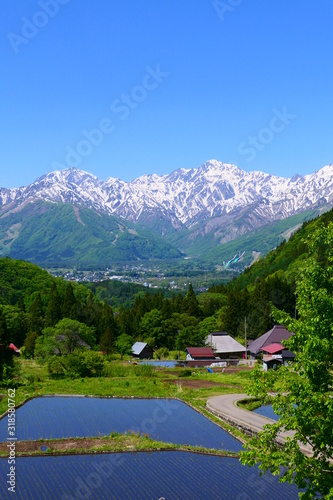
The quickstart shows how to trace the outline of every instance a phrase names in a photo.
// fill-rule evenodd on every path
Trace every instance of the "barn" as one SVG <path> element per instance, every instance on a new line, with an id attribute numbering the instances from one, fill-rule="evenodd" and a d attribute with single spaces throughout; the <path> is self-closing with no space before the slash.
<path id="1" fill-rule="evenodd" d="M 147 343 L 141 342 L 136 342 L 132 347 L 132 355 L 140 359 L 149 359 L 153 358 L 153 350 Z"/>

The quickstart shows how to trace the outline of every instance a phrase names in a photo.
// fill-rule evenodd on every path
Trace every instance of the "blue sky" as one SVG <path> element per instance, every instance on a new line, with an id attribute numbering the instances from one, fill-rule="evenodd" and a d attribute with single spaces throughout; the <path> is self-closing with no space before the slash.
<path id="1" fill-rule="evenodd" d="M 310 173 L 333 161 L 332 119 L 333 113 L 332 82 L 333 20 L 333 0 L 141 0 L 17 0 L 13 2 L 3 2 L 0 23 L 0 49 L 3 72 L 0 82 L 2 120 L 0 124 L 1 150 L 0 187 L 16 187 L 30 183 L 48 171 L 75 165 L 101 178 L 118 177 L 127 181 L 146 173 L 168 173 L 176 169 L 197 167 L 212 158 L 237 165 L 244 170 L 262 170 L 273 174 L 287 176 Z"/>

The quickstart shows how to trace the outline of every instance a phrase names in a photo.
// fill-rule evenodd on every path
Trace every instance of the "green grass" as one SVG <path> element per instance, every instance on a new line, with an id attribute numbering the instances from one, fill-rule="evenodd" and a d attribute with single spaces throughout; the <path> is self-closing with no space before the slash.
<path id="1" fill-rule="evenodd" d="M 32 360 L 16 360 L 21 366 L 21 373 L 19 378 L 16 382 L 16 407 L 28 399 L 46 394 L 76 394 L 94 396 L 101 396 L 155 398 L 177 398 L 183 401 L 243 442 L 247 442 L 248 438 L 240 431 L 210 413 L 206 409 L 207 399 L 214 396 L 232 393 L 243 393 L 249 387 L 251 371 L 246 370 L 233 373 L 216 372 L 212 374 L 208 373 L 205 368 L 192 368 L 190 376 L 183 378 L 178 377 L 180 370 L 176 368 L 157 368 L 145 365 L 136 365 L 118 361 L 108 362 L 106 368 L 108 376 L 93 378 L 71 379 L 65 378 L 56 380 L 50 377 L 45 366 L 39 364 Z M 218 382 L 215 386 L 202 388 L 188 388 L 184 385 L 189 380 L 199 380 Z M 148 450 L 161 449 L 161 443 L 149 441 L 141 441 L 134 445 L 134 450 L 143 450 L 146 445 Z M 126 449 L 119 444 L 123 438 L 119 437 L 118 445 L 114 441 L 101 450 L 91 448 L 90 452 L 103 451 L 113 451 Z M 7 389 L 0 388 L 0 393 L 5 394 L 0 403 L 0 415 L 7 411 Z M 215 453 L 215 451 L 190 447 L 181 447 L 192 451 L 209 452 Z M 164 449 L 181 449 L 175 445 L 164 443 Z M 87 453 L 87 449 L 74 449 L 72 453 Z M 279 381 L 279 389 L 283 390 L 284 381 Z M 247 409 L 252 409 L 252 403 L 245 403 Z M 254 401 L 255 408 L 262 403 Z M 297 376 L 292 372 L 286 376 Z"/>
<path id="2" fill-rule="evenodd" d="M 221 384 L 210 388 L 193 389 L 184 387 L 180 388 L 174 383 L 168 383 L 168 381 L 177 381 L 181 384 L 183 379 L 178 379 L 179 369 L 175 368 L 157 368 L 146 365 L 135 365 L 125 362 L 115 361 L 107 363 L 104 377 L 71 379 L 67 378 L 55 379 L 50 376 L 45 365 L 41 365 L 32 360 L 16 360 L 21 366 L 21 373 L 19 378 L 16 382 L 17 386 L 16 393 L 16 405 L 20 404 L 29 398 L 47 394 L 76 394 L 102 396 L 129 397 L 155 397 L 172 398 L 176 397 L 190 403 L 194 406 L 205 407 L 207 398 L 225 393 L 244 391 L 248 384 L 250 372 L 241 372 L 234 374 L 220 373 L 208 374 L 206 370 L 201 368 L 191 370 L 192 375 L 185 379 L 205 380 L 217 382 Z M 3 398 L 0 402 L 0 415 L 7 410 L 7 399 Z M 0 392 L 7 394 L 7 389 L 0 388 Z"/>
<path id="3" fill-rule="evenodd" d="M 237 406 L 238 406 L 249 411 L 253 411 L 253 410 L 257 409 L 263 405 L 263 401 L 260 399 L 253 398 L 249 399 L 245 399 L 237 402 Z M 268 402 L 264 403 L 267 404 L 267 403 Z"/>
<path id="4" fill-rule="evenodd" d="M 150 451 L 175 450 L 204 453 L 219 456 L 225 456 L 238 457 L 237 453 L 229 451 L 206 448 L 199 446 L 183 445 L 163 442 L 152 439 L 146 434 L 142 435 L 133 432 L 119 433 L 114 432 L 107 436 L 89 439 L 85 438 L 76 438 L 49 440 L 45 439 L 34 441 L 37 449 L 34 451 L 17 451 L 16 456 L 38 456 L 47 454 L 49 455 L 91 453 L 112 452 L 114 453 L 122 451 Z M 41 444 L 47 446 L 47 450 L 43 452 L 40 449 Z M 8 455 L 6 452 L 0 451 L 0 456 L 4 456 Z M 60 447 L 62 444 L 66 444 L 65 448 Z"/>

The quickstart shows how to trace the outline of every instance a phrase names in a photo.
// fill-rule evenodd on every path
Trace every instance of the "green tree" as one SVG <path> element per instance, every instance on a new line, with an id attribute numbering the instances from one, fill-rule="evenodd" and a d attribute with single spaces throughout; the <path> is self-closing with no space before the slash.
<path id="1" fill-rule="evenodd" d="M 178 350 L 183 350 L 187 347 L 200 347 L 205 345 L 205 336 L 207 335 L 195 326 L 185 326 L 178 332 L 175 343 L 175 348 Z"/>
<path id="2" fill-rule="evenodd" d="M 8 347 L 8 346 L 10 342 L 5 316 L 4 316 L 2 308 L 0 308 L 0 345 Z"/>
<path id="3" fill-rule="evenodd" d="M 47 365 L 48 371 L 53 377 L 57 377 L 65 375 L 66 371 L 63 361 L 59 356 L 53 355 L 51 356 L 50 356 L 47 362 Z"/>
<path id="4" fill-rule="evenodd" d="M 104 360 L 97 352 L 85 350 L 87 351 L 77 351 L 65 357 L 53 356 L 49 358 L 47 365 L 49 373 L 54 376 L 61 376 L 65 375 L 71 378 L 86 377 L 94 377 L 101 376 L 104 366 Z"/>
<path id="5" fill-rule="evenodd" d="M 23 345 L 27 332 L 27 323 L 26 314 L 16 307 L 8 305 L 3 307 L 3 313 L 6 320 L 6 324 L 8 332 L 8 337 L 12 343 L 13 343 L 19 348 Z"/>
<path id="6" fill-rule="evenodd" d="M 154 338 L 155 340 L 151 347 L 155 347 L 155 342 L 159 348 L 163 345 L 162 333 L 163 335 L 162 324 L 162 312 L 156 309 L 152 309 L 151 311 L 146 313 L 143 317 L 140 322 L 140 326 L 139 327 L 141 336 L 143 339 Z"/>
<path id="7" fill-rule="evenodd" d="M 274 314 L 277 320 L 286 324 L 289 330 L 296 333 L 285 343 L 296 355 L 294 367 L 297 377 L 287 377 L 285 390 L 274 399 L 273 407 L 280 415 L 279 423 L 269 426 L 256 438 L 251 439 L 248 450 L 242 453 L 242 462 L 252 465 L 259 462 L 262 470 L 270 470 L 274 473 L 281 473 L 283 480 L 296 483 L 300 488 L 304 488 L 306 493 L 302 498 L 313 498 L 318 493 L 327 498 L 333 498 L 333 396 L 332 392 L 333 382 L 333 223 L 316 231 L 306 241 L 310 255 L 300 272 L 296 282 L 296 293 L 298 320 L 293 319 L 285 313 L 276 310 Z M 283 428 L 294 431 L 294 436 L 288 440 L 282 448 L 277 445 L 275 440 L 277 433 Z M 313 455 L 308 457 L 300 452 L 299 443 L 312 445 Z M 258 380 L 251 392 L 259 396 Z M 278 369 L 278 377 L 283 378 L 285 369 Z M 263 386 L 260 395 L 264 398 L 268 396 Z"/>
<path id="8" fill-rule="evenodd" d="M 247 314 L 247 311 L 249 295 L 247 289 L 242 291 L 238 284 L 231 283 L 227 288 L 227 303 L 222 311 L 221 318 L 222 328 L 228 332 L 228 334 L 234 337 L 238 335 L 240 330 L 242 330 L 244 323 L 244 319 Z"/>
<path id="9" fill-rule="evenodd" d="M 76 349 L 81 349 L 87 346 L 82 343 L 84 343 L 91 347 L 95 346 L 94 328 L 88 326 L 75 320 L 65 318 L 58 322 L 54 329 L 54 334 L 57 346 L 61 354 L 70 354 Z"/>
<path id="10" fill-rule="evenodd" d="M 216 318 L 212 316 L 213 317 L 208 317 L 203 320 L 200 324 L 199 326 L 199 330 L 202 335 L 203 338 L 207 338 L 211 332 L 216 331 L 217 331 L 218 327 Z"/>
<path id="11" fill-rule="evenodd" d="M 181 313 L 174 312 L 170 318 L 162 322 L 163 336 L 163 345 L 169 349 L 174 349 L 175 347 L 176 339 L 181 329 L 190 326 L 197 327 L 199 321 L 196 317 L 190 316 L 185 313 L 179 314 Z"/>
<path id="12" fill-rule="evenodd" d="M 10 352 L 9 347 L 10 340 L 8 335 L 8 331 L 5 318 L 3 314 L 2 309 L 0 309 L 0 380 L 4 380 L 11 377 L 14 366 L 12 353 Z"/>
<path id="13" fill-rule="evenodd" d="M 36 341 L 38 336 L 37 336 L 36 332 L 31 332 L 26 338 L 24 343 L 25 351 L 25 355 L 28 357 L 34 358 L 35 347 Z"/>
<path id="14" fill-rule="evenodd" d="M 157 349 L 154 353 L 154 357 L 157 359 L 167 359 L 169 355 L 169 350 L 165 347 L 164 347 Z"/>
<path id="15" fill-rule="evenodd" d="M 23 312 L 27 311 L 26 310 L 24 300 L 22 294 L 19 298 L 19 299 L 17 303 L 17 307 Z"/>
<path id="16" fill-rule="evenodd" d="M 62 307 L 62 317 L 64 318 L 68 318 L 75 319 L 71 317 L 74 315 L 73 314 L 73 312 L 76 312 L 76 300 L 74 294 L 73 287 L 71 283 L 67 283 L 66 289 Z"/>
<path id="17" fill-rule="evenodd" d="M 42 335 L 37 336 L 35 343 L 34 354 L 34 358 L 41 362 L 46 362 L 50 358 L 55 355 L 56 352 L 58 352 L 57 344 L 55 336 L 55 329 L 50 327 L 43 329 Z"/>
<path id="18" fill-rule="evenodd" d="M 99 346 L 100 351 L 110 354 L 114 349 L 114 338 L 111 330 L 110 327 L 107 327 L 102 337 L 101 338 Z"/>
<path id="19" fill-rule="evenodd" d="M 117 351 L 121 354 L 121 358 L 126 354 L 131 354 L 131 349 L 134 343 L 134 338 L 126 334 L 122 334 L 117 338 L 116 343 L 116 347 Z"/>
<path id="20" fill-rule="evenodd" d="M 182 308 L 183 312 L 187 313 L 188 315 L 200 318 L 203 316 L 202 310 L 200 308 L 199 303 L 197 299 L 191 283 L 190 282 L 189 287 L 187 293 L 182 303 Z"/>
<path id="21" fill-rule="evenodd" d="M 112 337 L 114 340 L 118 335 L 118 330 L 114 315 L 112 308 L 109 304 L 104 304 L 103 307 L 102 311 L 99 317 L 99 322 L 98 327 L 99 335 L 101 336 L 101 340 L 107 329 L 109 329 Z"/>
<path id="22" fill-rule="evenodd" d="M 55 354 L 66 355 L 70 354 L 78 349 L 87 349 L 88 347 L 95 347 L 95 339 L 94 328 L 88 326 L 75 320 L 72 320 L 68 318 L 64 318 L 53 328 L 49 327 L 44 329 L 41 336 L 36 340 L 35 351 L 36 358 L 46 361 L 50 357 Z"/>
<path id="23" fill-rule="evenodd" d="M 53 283 L 51 288 L 49 302 L 46 310 L 45 317 L 45 326 L 47 327 L 51 326 L 52 327 L 56 325 L 60 321 L 62 317 L 61 310 L 61 300 L 55 283 Z"/>
<path id="24" fill-rule="evenodd" d="M 131 336 L 134 334 L 133 321 L 133 317 L 132 313 L 130 309 L 125 309 L 122 305 L 119 310 L 118 314 L 116 317 L 116 322 L 118 327 L 119 333 L 124 334 Z"/>
<path id="25" fill-rule="evenodd" d="M 33 331 L 37 333 L 38 334 L 40 334 L 43 328 L 43 310 L 41 296 L 39 292 L 38 292 L 29 310 L 29 331 Z"/>
<path id="26" fill-rule="evenodd" d="M 226 296 L 218 293 L 210 293 L 206 292 L 199 295 L 198 300 L 202 308 L 203 314 L 205 318 L 213 316 L 218 310 L 226 304 Z"/>

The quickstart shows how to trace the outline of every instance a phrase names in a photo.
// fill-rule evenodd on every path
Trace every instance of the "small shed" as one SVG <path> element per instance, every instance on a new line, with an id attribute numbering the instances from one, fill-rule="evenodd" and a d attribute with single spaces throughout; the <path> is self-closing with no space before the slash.
<path id="1" fill-rule="evenodd" d="M 135 357 L 142 359 L 149 359 L 153 357 L 153 350 L 147 343 L 141 342 L 136 342 L 132 347 L 132 355 Z"/>
<path id="2" fill-rule="evenodd" d="M 215 360 L 215 356 L 213 351 L 211 347 L 187 347 L 186 350 L 187 354 L 186 359 L 189 361 L 196 360 L 194 361 L 205 360 Z"/>
<path id="3" fill-rule="evenodd" d="M 276 368 L 276 367 L 291 361 L 295 358 L 295 354 L 287 349 L 285 349 L 281 343 L 273 343 L 261 348 L 263 352 L 263 369 L 266 371 L 272 368 Z"/>

